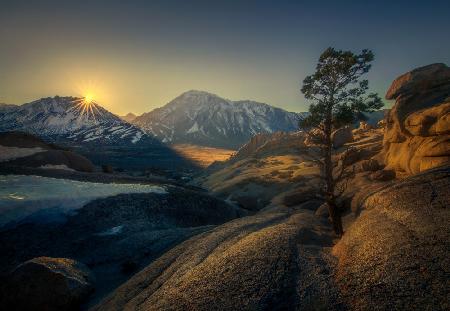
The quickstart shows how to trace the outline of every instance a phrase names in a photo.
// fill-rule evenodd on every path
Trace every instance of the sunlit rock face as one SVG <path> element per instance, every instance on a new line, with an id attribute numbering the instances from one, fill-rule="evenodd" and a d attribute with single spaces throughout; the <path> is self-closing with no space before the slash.
<path id="1" fill-rule="evenodd" d="M 399 77 L 393 82 L 386 95 L 386 99 L 395 99 L 395 104 L 386 119 L 386 127 L 384 139 L 384 159 L 388 167 L 411 174 L 420 172 L 449 163 L 450 159 L 450 68 L 443 64 L 433 64 L 424 67 L 418 68 Z"/>
<path id="2" fill-rule="evenodd" d="M 348 302 L 351 310 L 450 310 L 448 273 L 450 265 L 448 253 L 450 245 L 450 210 L 446 207 L 450 206 L 450 167 L 444 167 L 426 171 L 422 174 L 414 175 L 370 195 L 364 201 L 362 214 L 346 231 L 342 239 L 334 246 L 333 251 L 339 260 L 336 279 L 344 301 Z"/>

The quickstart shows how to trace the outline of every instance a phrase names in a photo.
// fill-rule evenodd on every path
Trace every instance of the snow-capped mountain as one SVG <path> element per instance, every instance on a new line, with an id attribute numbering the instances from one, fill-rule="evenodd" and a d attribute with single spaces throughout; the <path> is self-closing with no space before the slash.
<path id="1" fill-rule="evenodd" d="M 144 114 L 135 118 L 132 122 L 148 133 L 158 137 L 161 141 L 169 143 L 186 143 L 218 147 L 237 148 L 248 141 L 254 135 L 260 133 L 272 133 L 278 131 L 293 131 L 297 129 L 301 114 L 286 111 L 266 104 L 248 100 L 238 101 L 231 101 L 206 92 L 192 90 L 182 94 L 166 105 Z"/>
<path id="2" fill-rule="evenodd" d="M 0 106 L 0 131 L 24 131 L 54 140 L 58 140 L 64 138 L 74 142 L 85 143 L 91 142 L 105 144 L 112 143 L 117 144 L 130 143 L 135 144 L 145 136 L 145 133 L 134 125 L 125 122 L 115 115 L 109 112 L 99 105 L 92 103 L 91 108 L 87 109 L 83 107 L 83 99 L 72 97 L 55 97 L 42 99 L 18 106 Z"/>
<path id="3" fill-rule="evenodd" d="M 83 98 L 57 96 L 52 98 L 44 98 L 21 105 L 0 105 L 0 132 L 21 131 L 34 134 L 48 141 L 66 147 L 75 149 L 98 164 L 111 164 L 121 167 L 131 167 L 160 166 L 162 161 L 169 166 L 176 165 L 176 154 L 159 141 L 136 126 L 126 122 L 97 104 L 93 103 L 88 107 L 83 106 Z"/>

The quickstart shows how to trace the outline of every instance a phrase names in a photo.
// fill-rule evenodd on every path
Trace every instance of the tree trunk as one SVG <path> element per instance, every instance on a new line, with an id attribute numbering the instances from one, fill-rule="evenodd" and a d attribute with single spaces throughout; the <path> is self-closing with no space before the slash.
<path id="1" fill-rule="evenodd" d="M 331 218 L 334 232 L 340 237 L 343 235 L 343 231 L 342 220 L 339 210 L 335 202 L 332 202 L 333 200 L 329 201 L 327 201 L 330 217 Z"/>
<path id="2" fill-rule="evenodd" d="M 326 201 L 328 205 L 330 217 L 332 222 L 333 228 L 335 232 L 338 236 L 342 236 L 343 234 L 342 222 L 340 212 L 337 207 L 335 193 L 335 181 L 333 175 L 332 150 L 333 146 L 331 138 L 332 130 L 332 112 L 330 107 L 324 124 L 325 140 L 324 165 L 324 171 L 326 186 Z"/>

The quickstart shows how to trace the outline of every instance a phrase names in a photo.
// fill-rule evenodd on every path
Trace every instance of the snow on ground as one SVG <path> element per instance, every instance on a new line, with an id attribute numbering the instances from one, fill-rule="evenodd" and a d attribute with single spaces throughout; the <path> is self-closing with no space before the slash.
<path id="1" fill-rule="evenodd" d="M 54 219 L 64 219 L 66 214 L 72 213 L 77 209 L 82 207 L 88 202 L 98 198 L 102 198 L 124 193 L 150 193 L 167 194 L 166 190 L 163 186 L 134 184 L 108 184 L 76 181 L 72 180 L 51 178 L 38 176 L 20 175 L 0 175 L 0 227 L 9 223 L 9 225 L 22 221 L 35 222 L 48 222 Z"/>
<path id="2" fill-rule="evenodd" d="M 110 236 L 117 235 L 121 233 L 124 226 L 125 225 L 118 225 L 120 226 L 113 227 L 105 231 L 96 234 L 99 236 Z"/>
<path id="3" fill-rule="evenodd" d="M 131 142 L 134 144 L 140 140 L 142 138 L 143 134 L 142 132 L 137 132 L 133 138 Z"/>
<path id="4" fill-rule="evenodd" d="M 59 169 L 71 171 L 75 171 L 75 170 L 68 167 L 67 165 L 63 164 L 57 165 L 48 164 L 40 166 L 40 168 L 47 169 Z"/>
<path id="5" fill-rule="evenodd" d="M 19 158 L 26 157 L 37 153 L 46 151 L 46 150 L 39 147 L 29 148 L 12 147 L 0 145 L 0 162 L 2 162 L 12 160 Z"/>

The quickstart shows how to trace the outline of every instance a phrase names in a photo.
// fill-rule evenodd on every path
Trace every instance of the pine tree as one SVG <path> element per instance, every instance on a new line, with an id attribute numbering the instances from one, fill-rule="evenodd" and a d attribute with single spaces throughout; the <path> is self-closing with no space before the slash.
<path id="1" fill-rule="evenodd" d="M 365 112 L 370 112 L 380 109 L 383 105 L 380 97 L 374 93 L 366 94 L 368 90 L 368 80 L 360 78 L 370 70 L 374 55 L 370 50 L 364 50 L 359 54 L 355 54 L 350 51 L 336 50 L 330 47 L 322 53 L 317 64 L 315 73 L 305 78 L 301 90 L 305 98 L 313 102 L 309 108 L 310 115 L 300 122 L 300 126 L 312 133 L 320 148 L 320 160 L 322 176 L 324 183 L 324 194 L 328 207 L 334 230 L 340 237 L 343 233 L 342 222 L 337 200 L 343 191 L 337 191 L 336 186 L 342 179 L 345 169 L 343 161 L 340 171 L 336 172 L 337 163 L 332 163 L 333 153 L 332 132 L 337 129 L 353 122 Z"/>

